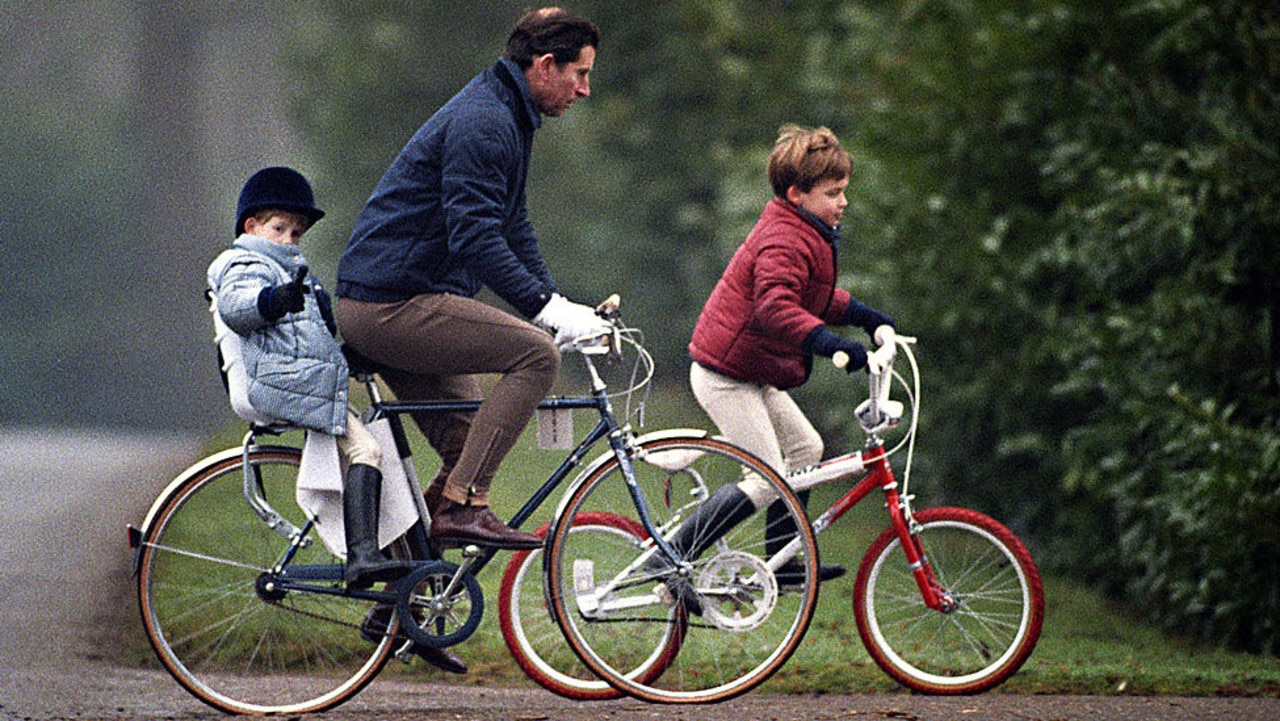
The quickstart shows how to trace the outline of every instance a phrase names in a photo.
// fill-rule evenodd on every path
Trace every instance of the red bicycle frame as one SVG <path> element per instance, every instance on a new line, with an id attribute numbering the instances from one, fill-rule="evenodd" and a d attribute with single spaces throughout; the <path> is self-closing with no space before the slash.
<path id="1" fill-rule="evenodd" d="M 891 524 L 899 540 L 927 608 L 945 612 L 953 606 L 945 593 L 940 592 L 927 559 L 913 531 L 898 490 L 898 483 L 889 464 L 883 443 L 876 440 L 864 451 L 837 456 L 817 464 L 815 470 L 859 459 L 868 474 L 813 522 L 813 530 L 817 534 L 836 521 L 861 501 L 877 487 L 883 490 Z"/>

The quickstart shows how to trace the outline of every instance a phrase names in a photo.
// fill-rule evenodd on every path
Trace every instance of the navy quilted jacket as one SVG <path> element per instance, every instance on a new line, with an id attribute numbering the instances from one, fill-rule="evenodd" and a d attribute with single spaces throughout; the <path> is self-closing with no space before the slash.
<path id="1" fill-rule="evenodd" d="M 366 302 L 397 302 L 424 293 L 452 293 L 472 298 L 485 285 L 529 318 L 537 314 L 556 289 L 527 218 L 525 189 L 532 139 L 542 120 L 523 74 L 515 63 L 502 58 L 492 67 L 482 72 L 433 115 L 413 136 L 380 180 L 359 217 L 337 271 L 336 295 Z"/>
<path id="2" fill-rule="evenodd" d="M 263 288 L 288 282 L 305 259 L 297 247 L 277 244 L 261 237 L 245 234 L 213 261 L 207 272 L 208 287 L 215 296 L 219 315 L 230 330 L 243 337 L 243 358 L 249 404 L 261 414 L 340 437 L 346 434 L 348 366 L 330 327 L 332 316 L 327 295 L 313 275 L 306 276 L 311 292 L 305 296 L 304 311 L 288 314 L 272 322 L 262 316 L 257 301 Z"/>

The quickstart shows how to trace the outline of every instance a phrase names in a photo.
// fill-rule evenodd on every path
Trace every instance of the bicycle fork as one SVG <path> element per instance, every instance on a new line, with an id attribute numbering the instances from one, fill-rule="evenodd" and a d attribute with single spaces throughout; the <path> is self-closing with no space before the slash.
<path id="1" fill-rule="evenodd" d="M 948 613 L 955 609 L 955 603 L 950 594 L 942 592 L 919 540 L 919 527 L 904 509 L 904 503 L 898 492 L 896 481 L 892 481 L 884 487 L 891 524 L 907 559 L 908 565 L 920 591 L 924 603 L 927 607 L 943 613 Z"/>

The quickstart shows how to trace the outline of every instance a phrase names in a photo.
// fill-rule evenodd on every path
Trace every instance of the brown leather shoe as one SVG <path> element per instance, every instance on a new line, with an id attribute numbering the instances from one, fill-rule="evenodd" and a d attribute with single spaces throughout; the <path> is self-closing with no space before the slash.
<path id="1" fill-rule="evenodd" d="M 450 548 L 473 544 L 479 546 L 513 550 L 530 550 L 543 547 L 543 540 L 537 536 L 512 529 L 495 516 L 487 506 L 465 505 L 443 498 L 438 505 L 438 513 L 432 517 L 430 540 L 442 547 Z"/>

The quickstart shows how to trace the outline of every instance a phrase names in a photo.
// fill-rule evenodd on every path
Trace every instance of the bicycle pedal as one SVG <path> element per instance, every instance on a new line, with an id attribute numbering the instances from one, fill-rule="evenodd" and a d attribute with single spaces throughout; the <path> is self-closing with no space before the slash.
<path id="1" fill-rule="evenodd" d="M 414 646 L 413 641 L 405 641 L 393 654 L 396 659 L 408 666 L 416 656 L 413 650 Z"/>
<path id="2" fill-rule="evenodd" d="M 653 591 L 661 603 L 673 607 L 676 603 L 676 599 L 669 588 L 666 583 L 660 583 L 654 587 Z"/>
<path id="3" fill-rule="evenodd" d="M 702 616 L 703 612 L 702 602 L 691 583 L 684 579 L 673 577 L 669 581 L 658 584 L 654 589 L 654 593 L 659 600 L 666 605 L 674 607 L 678 604 L 682 605 L 690 615 Z"/>

